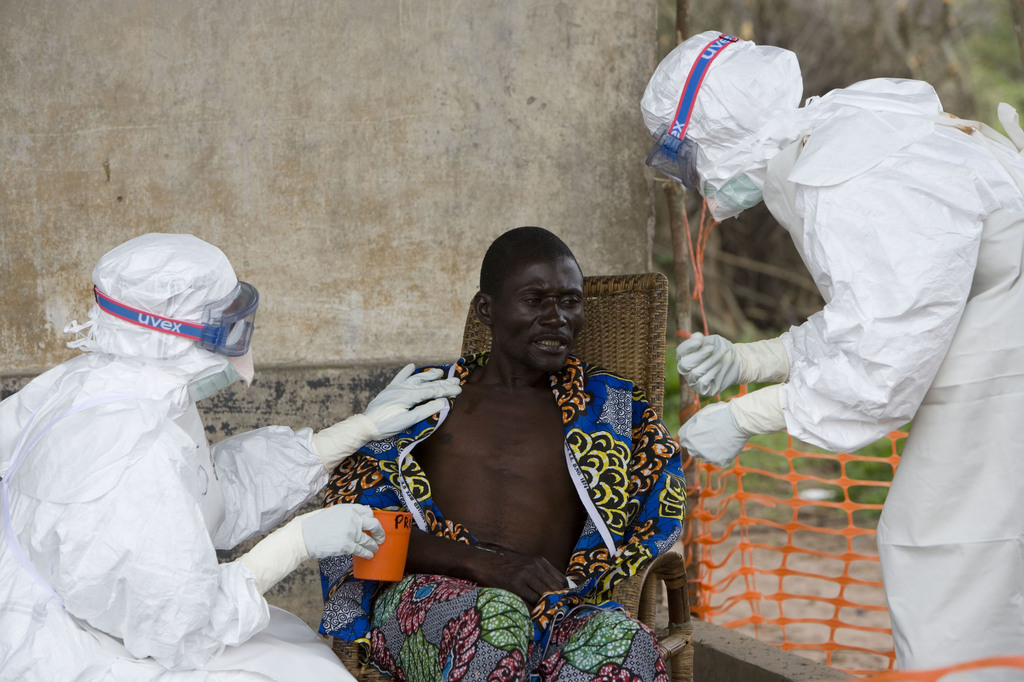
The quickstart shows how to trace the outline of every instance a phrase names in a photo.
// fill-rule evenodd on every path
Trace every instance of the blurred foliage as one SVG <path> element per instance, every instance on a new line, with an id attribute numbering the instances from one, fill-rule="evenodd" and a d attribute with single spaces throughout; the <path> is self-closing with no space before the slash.
<path id="1" fill-rule="evenodd" d="M 1010 13 L 1011 0 L 993 1 L 975 2 L 969 4 L 981 6 L 977 11 L 990 12 L 982 30 L 970 33 L 966 43 L 967 62 L 969 78 L 975 88 L 978 105 L 976 117 L 1001 131 L 1001 127 L 996 120 L 995 113 L 998 103 L 1007 102 L 1019 111 L 1024 111 L 1024 60 Z"/>

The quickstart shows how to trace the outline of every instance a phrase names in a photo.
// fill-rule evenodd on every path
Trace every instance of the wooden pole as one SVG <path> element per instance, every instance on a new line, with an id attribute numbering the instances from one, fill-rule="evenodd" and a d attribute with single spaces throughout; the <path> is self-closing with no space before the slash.
<path id="1" fill-rule="evenodd" d="M 685 216 L 686 207 L 686 190 L 676 182 L 666 182 L 662 184 L 666 196 L 673 253 L 673 269 L 675 284 L 675 325 L 678 333 L 687 334 L 691 331 L 691 317 L 692 287 L 690 275 L 692 264 L 690 260 L 688 226 Z M 699 585 L 696 580 L 700 558 L 700 544 L 693 541 L 695 529 L 691 522 L 691 515 L 686 515 L 683 528 L 683 547 L 688 576 L 688 594 L 690 607 L 699 604 Z M 695 509 L 700 497 L 699 474 L 695 460 L 689 457 L 683 472 L 687 481 L 688 509 Z M 689 36 L 689 0 L 676 0 L 675 32 L 677 45 Z M 689 407 L 694 403 L 696 396 L 690 387 L 680 378 L 679 384 L 681 419 L 685 420 L 689 415 Z"/>
<path id="2" fill-rule="evenodd" d="M 1009 0 L 1011 21 L 1017 38 L 1022 62 L 1024 65 L 1024 0 Z"/>

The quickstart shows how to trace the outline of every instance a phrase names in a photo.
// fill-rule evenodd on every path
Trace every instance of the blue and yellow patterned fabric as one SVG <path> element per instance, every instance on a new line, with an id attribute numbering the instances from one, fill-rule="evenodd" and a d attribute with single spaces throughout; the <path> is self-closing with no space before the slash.
<path id="1" fill-rule="evenodd" d="M 554 615 L 582 604 L 618 609 L 610 597 L 615 584 L 637 572 L 678 540 L 685 508 L 685 488 L 678 445 L 641 392 L 629 380 L 570 356 L 565 368 L 551 376 L 551 388 L 564 423 L 567 466 L 573 468 L 589 515 L 565 573 L 577 587 L 547 594 L 531 611 L 535 641 L 541 641 Z M 444 517 L 431 498 L 430 485 L 415 460 L 414 444 L 430 436 L 440 423 L 440 412 L 395 437 L 369 443 L 337 467 L 328 484 L 324 506 L 342 503 L 361 503 L 376 509 L 408 509 L 422 529 L 435 535 L 473 545 L 477 542 L 463 525 Z M 380 583 L 352 578 L 350 555 L 320 560 L 321 579 L 325 605 L 319 632 L 350 642 L 365 636 L 370 628 L 369 612 Z M 474 369 L 485 366 L 489 354 L 481 353 L 441 368 L 464 381 Z"/>

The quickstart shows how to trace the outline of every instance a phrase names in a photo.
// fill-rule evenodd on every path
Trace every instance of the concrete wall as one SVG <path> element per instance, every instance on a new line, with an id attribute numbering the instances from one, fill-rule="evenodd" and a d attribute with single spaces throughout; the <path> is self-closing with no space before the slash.
<path id="1" fill-rule="evenodd" d="M 149 231 L 192 232 L 222 247 L 242 277 L 262 292 L 256 344 L 257 366 L 319 367 L 447 358 L 456 353 L 465 307 L 474 292 L 480 256 L 495 235 L 520 224 L 538 224 L 559 233 L 575 251 L 587 275 L 649 269 L 652 200 L 643 158 L 651 142 L 639 115 L 638 101 L 655 63 L 656 0 L 589 0 L 585 2 L 458 0 L 236 0 L 228 2 L 111 0 L 0 1 L 0 373 L 31 375 L 70 356 L 62 330 L 69 319 L 83 320 L 90 303 L 90 274 L 97 257 L 127 238 Z"/>

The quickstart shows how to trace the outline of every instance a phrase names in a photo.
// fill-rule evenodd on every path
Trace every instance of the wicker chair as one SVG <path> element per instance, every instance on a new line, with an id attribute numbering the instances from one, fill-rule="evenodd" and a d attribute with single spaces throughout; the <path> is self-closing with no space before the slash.
<path id="1" fill-rule="evenodd" d="M 594 276 L 584 278 L 584 308 L 586 320 L 584 329 L 576 341 L 574 353 L 582 359 L 630 378 L 644 391 L 653 407 L 661 414 L 663 409 L 668 288 L 666 277 L 658 272 L 634 275 Z M 693 648 L 684 559 L 678 552 L 671 550 L 656 558 L 643 572 L 622 582 L 614 591 L 614 599 L 625 606 L 629 613 L 655 630 L 657 609 L 662 597 L 662 583 L 666 589 L 669 629 L 657 634 L 662 655 L 670 670 L 672 682 L 691 682 L 693 678 Z M 359 647 L 335 641 L 334 650 L 351 672 L 362 682 L 383 682 L 389 678 L 361 660 Z M 470 308 L 465 328 L 462 351 L 463 355 L 484 351 L 490 348 L 490 330 L 478 321 Z"/>

